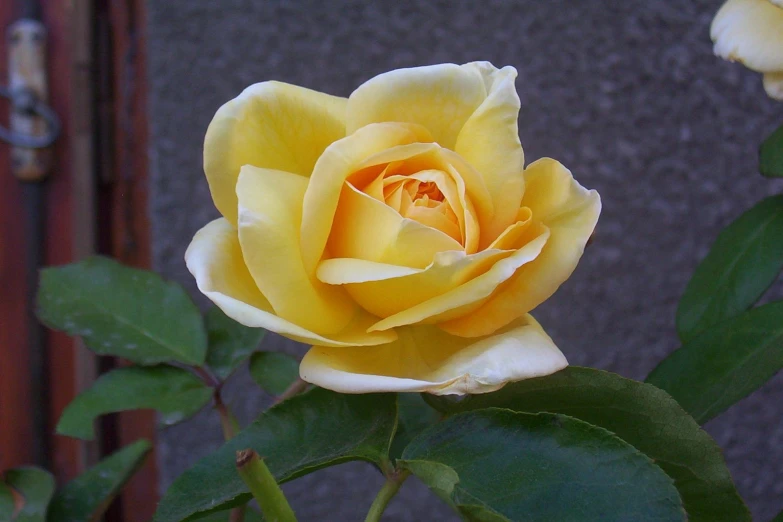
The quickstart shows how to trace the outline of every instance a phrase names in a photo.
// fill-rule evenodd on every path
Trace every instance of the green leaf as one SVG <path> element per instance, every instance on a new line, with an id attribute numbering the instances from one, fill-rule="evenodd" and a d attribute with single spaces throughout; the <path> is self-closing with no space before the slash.
<path id="1" fill-rule="evenodd" d="M 419 393 L 398 393 L 398 426 L 392 444 L 390 455 L 394 458 L 399 458 L 405 448 L 412 439 L 427 428 L 440 420 L 441 416 L 439 412 L 428 405 Z"/>
<path id="2" fill-rule="evenodd" d="M 80 394 L 66 407 L 57 426 L 57 433 L 90 441 L 94 436 L 93 421 L 102 414 L 139 409 L 154 409 L 162 414 L 162 424 L 171 425 L 182 421 L 196 413 L 210 401 L 213 391 L 198 378 L 186 370 L 164 365 L 150 367 L 127 367 L 116 369 L 99 377 L 91 387 Z"/>
<path id="3" fill-rule="evenodd" d="M 99 520 L 119 491 L 140 467 L 151 448 L 151 444 L 145 440 L 140 440 L 116 452 L 70 482 L 65 486 L 54 496 L 49 509 L 49 519 L 54 522 L 79 522 Z"/>
<path id="4" fill-rule="evenodd" d="M 430 428 L 414 439 L 403 453 L 403 463 L 429 485 L 450 497 L 463 516 L 470 520 L 490 521 L 515 520 L 530 522 L 608 522 L 685 521 L 686 517 L 679 495 L 671 480 L 653 461 L 607 430 L 564 415 L 547 413 L 531 414 L 492 408 L 456 415 Z"/>
<path id="5" fill-rule="evenodd" d="M 763 142 L 760 148 L 760 171 L 762 175 L 769 177 L 783 177 L 783 125 Z"/>
<path id="6" fill-rule="evenodd" d="M 459 476 L 454 469 L 444 464 L 430 461 L 409 461 L 403 462 L 398 459 L 398 464 L 402 464 L 404 468 L 416 475 L 425 484 L 444 502 L 456 511 L 460 511 L 451 495 L 455 486 L 459 481 Z"/>
<path id="7" fill-rule="evenodd" d="M 287 354 L 280 352 L 256 352 L 251 357 L 249 366 L 250 374 L 254 381 L 265 391 L 274 396 L 280 396 L 299 376 L 299 363 L 295 358 Z"/>
<path id="8" fill-rule="evenodd" d="M 783 367 L 783 301 L 778 301 L 751 310 L 707 331 L 685 344 L 662 361 L 647 378 L 647 382 L 667 391 L 700 423 L 706 422 L 761 386 Z"/>
<path id="9" fill-rule="evenodd" d="M 41 469 L 30 467 L 11 469 L 4 474 L 5 483 L 22 497 L 21 509 L 16 514 L 13 522 L 45 522 L 49 503 L 55 490 L 55 481 L 51 474 Z"/>
<path id="10" fill-rule="evenodd" d="M 783 522 L 783 512 L 782 512 L 778 514 L 771 522 Z"/>
<path id="11" fill-rule="evenodd" d="M 396 425 L 396 398 L 393 394 L 344 395 L 318 388 L 293 397 L 264 412 L 257 420 L 213 454 L 204 458 L 174 481 L 159 504 L 154 520 L 158 522 L 178 522 L 195 518 L 200 514 L 216 509 L 220 510 L 246 502 L 252 497 L 235 468 L 235 452 L 244 449 L 253 449 L 263 457 L 271 472 L 280 483 L 296 478 L 324 467 L 352 460 L 364 460 L 380 464 L 387 461 L 390 442 Z"/>
<path id="12" fill-rule="evenodd" d="M 654 460 L 676 483 L 691 522 L 746 522 L 751 520 L 749 512 L 737 492 L 725 463 L 720 449 L 710 436 L 665 392 L 651 385 L 635 381 L 604 371 L 572 366 L 549 376 L 512 383 L 493 393 L 471 396 L 460 402 L 430 402 L 442 411 L 452 413 L 494 407 L 499 407 L 524 412 L 548 412 L 565 414 L 609 430 Z"/>
<path id="13" fill-rule="evenodd" d="M 99 354 L 123 357 L 139 364 L 149 365 L 172 361 L 195 365 L 203 364 L 206 352 L 207 340 L 200 313 L 183 288 L 173 282 L 166 282 L 152 272 L 129 268 L 104 257 L 93 257 L 77 263 L 42 270 L 38 298 L 38 316 L 48 327 L 82 337 L 88 348 Z"/>
<path id="14" fill-rule="evenodd" d="M 230 520 L 231 510 L 224 510 L 211 513 L 203 517 L 198 517 L 198 522 L 233 522 Z M 244 516 L 244 522 L 264 522 L 264 519 L 262 515 L 254 509 L 247 507 Z"/>
<path id="15" fill-rule="evenodd" d="M 678 307 L 676 319 L 678 334 L 685 343 L 707 329 L 750 308 L 763 294 L 775 280 L 783 267 L 783 194 L 765 199 L 743 214 L 720 233 L 707 256 L 699 265 L 687 287 Z"/>
<path id="16" fill-rule="evenodd" d="M 215 373 L 219 379 L 224 380 L 230 376 L 258 347 L 266 332 L 259 328 L 249 328 L 235 321 L 223 313 L 219 307 L 213 307 L 207 312 L 205 320 L 208 336 L 208 349 L 206 359 L 207 364 Z"/>

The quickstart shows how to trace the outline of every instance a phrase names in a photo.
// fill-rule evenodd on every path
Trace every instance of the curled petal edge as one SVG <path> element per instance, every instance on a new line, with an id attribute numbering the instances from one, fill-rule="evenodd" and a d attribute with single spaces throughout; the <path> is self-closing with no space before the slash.
<path id="1" fill-rule="evenodd" d="M 398 340 L 388 344 L 364 348 L 332 348 L 314 345 L 304 358 L 300 366 L 300 375 L 303 380 L 334 391 L 351 394 L 381 392 L 428 392 L 436 395 L 488 393 L 500 389 L 507 383 L 551 374 L 567 366 L 566 358 L 531 315 L 526 315 L 499 333 L 480 339 L 466 339 L 452 336 L 434 326 L 413 326 L 398 329 Z"/>

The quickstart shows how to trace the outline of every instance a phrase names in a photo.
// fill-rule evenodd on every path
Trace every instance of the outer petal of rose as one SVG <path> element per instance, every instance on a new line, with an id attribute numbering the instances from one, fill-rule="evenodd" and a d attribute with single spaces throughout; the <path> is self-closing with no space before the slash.
<path id="1" fill-rule="evenodd" d="M 452 336 L 435 327 L 423 325 L 401 328 L 398 341 L 384 345 L 365 348 L 332 348 L 313 346 L 305 356 L 300 366 L 300 375 L 305 381 L 342 393 L 403 392 L 427 392 L 438 395 L 488 393 L 503 387 L 506 383 L 551 374 L 567 366 L 565 357 L 533 318 L 528 315 L 498 334 L 480 339 L 465 339 Z"/>
<path id="2" fill-rule="evenodd" d="M 453 149 L 463 125 L 486 98 L 486 89 L 482 77 L 476 69 L 450 64 L 440 64 L 391 71 L 372 78 L 360 86 L 350 95 L 346 116 L 346 129 L 349 134 L 370 123 L 397 121 L 415 123 L 423 126 L 431 133 L 435 141 L 444 147 Z"/>
<path id="3" fill-rule="evenodd" d="M 511 66 L 499 70 L 487 62 L 475 62 L 462 67 L 478 70 L 486 84 L 487 97 L 466 122 L 456 141 L 455 152 L 480 172 L 492 196 L 495 211 L 491 214 L 484 214 L 478 208 L 481 227 L 481 248 L 485 248 L 514 221 L 524 189 L 523 171 L 524 167 L 524 155 L 518 134 L 518 117 L 520 102 L 514 83 L 518 71 Z"/>
<path id="4" fill-rule="evenodd" d="M 237 212 L 236 183 L 241 167 L 246 164 L 309 176 L 317 160 L 327 146 L 345 136 L 344 116 L 347 100 L 281 82 L 265 82 L 250 86 L 236 98 L 223 105 L 217 112 L 207 130 L 204 148 L 204 167 L 215 206 L 232 224 L 236 224 Z"/>
<path id="5" fill-rule="evenodd" d="M 380 332 L 369 334 L 365 332 L 373 320 L 359 314 L 338 334 L 323 336 L 277 316 L 268 300 L 262 295 L 245 265 L 236 230 L 225 218 L 214 220 L 196 233 L 185 255 L 187 267 L 196 280 L 199 289 L 231 318 L 247 326 L 264 328 L 278 333 L 299 342 L 329 346 L 357 346 L 383 344 L 397 339 L 395 332 Z"/>
<path id="6" fill-rule="evenodd" d="M 770 97 L 774 99 L 783 101 L 783 72 L 776 73 L 772 73 L 764 74 L 763 78 L 763 82 L 765 90 Z"/>
<path id="7" fill-rule="evenodd" d="M 769 0 L 729 0 L 720 9 L 712 22 L 711 31 L 715 54 L 727 60 L 740 62 L 754 70 L 766 73 L 783 71 L 783 8 Z"/>
<path id="8" fill-rule="evenodd" d="M 261 293 L 269 300 L 277 315 L 318 333 L 329 334 L 341 331 L 360 310 L 344 289 L 324 284 L 306 273 L 301 257 L 299 233 L 301 224 L 302 203 L 309 179 L 287 172 L 248 166 L 242 167 L 237 186 L 239 206 L 238 235 L 246 265 Z"/>
<path id="9" fill-rule="evenodd" d="M 531 310 L 550 297 L 573 272 L 596 225 L 601 208 L 600 197 L 595 190 L 588 191 L 576 182 L 568 169 L 555 160 L 544 158 L 530 165 L 525 172 L 526 191 L 521 204 L 532 211 L 533 220 L 543 223 L 552 232 L 546 245 L 535 260 L 525 265 L 482 306 L 468 315 L 442 323 L 438 326 L 453 334 L 466 337 L 476 337 L 490 334 Z"/>
<path id="10" fill-rule="evenodd" d="M 392 147 L 413 143 L 431 141 L 429 134 L 421 127 L 415 125 L 400 123 L 380 123 L 365 127 L 327 147 L 316 164 L 305 194 L 301 230 L 301 246 L 304 263 L 308 273 L 314 275 L 318 263 L 322 258 L 329 236 L 340 196 L 346 180 L 366 158 Z"/>

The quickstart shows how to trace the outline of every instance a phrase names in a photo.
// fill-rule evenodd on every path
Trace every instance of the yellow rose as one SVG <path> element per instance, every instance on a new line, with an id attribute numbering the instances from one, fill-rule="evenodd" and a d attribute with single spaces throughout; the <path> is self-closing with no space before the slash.
<path id="1" fill-rule="evenodd" d="M 727 60 L 740 62 L 752 70 L 762 73 L 764 87 L 769 96 L 778 100 L 783 100 L 783 0 L 729 0 L 721 8 L 716 15 L 711 27 L 711 37 L 714 43 L 715 54 Z"/>
<path id="2" fill-rule="evenodd" d="M 205 136 L 204 165 L 214 203 L 223 216 L 196 233 L 185 259 L 201 291 L 235 320 L 314 345 L 300 364 L 302 379 L 339 392 L 424 391 L 438 394 L 479 393 L 496 390 L 508 382 L 552 373 L 568 365 L 562 354 L 528 312 L 548 298 L 572 273 L 596 224 L 601 205 L 598 193 L 581 188 L 566 168 L 552 159 L 542 159 L 525 168 L 517 125 L 520 102 L 514 86 L 515 68 L 497 69 L 489 63 L 448 64 L 392 71 L 369 80 L 345 99 L 278 82 L 257 83 L 219 109 Z"/>

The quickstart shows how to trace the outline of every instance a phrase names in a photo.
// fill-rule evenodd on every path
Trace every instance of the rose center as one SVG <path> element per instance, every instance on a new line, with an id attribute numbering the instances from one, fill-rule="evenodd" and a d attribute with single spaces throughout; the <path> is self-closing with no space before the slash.
<path id="1" fill-rule="evenodd" d="M 436 170 L 426 170 L 406 175 L 392 175 L 384 177 L 384 188 L 383 193 L 386 204 L 398 211 L 402 216 L 439 230 L 461 243 L 463 239 L 459 221 L 447 193 L 456 191 L 452 180 L 444 172 Z"/>
<path id="2" fill-rule="evenodd" d="M 461 189 L 454 169 L 437 155 L 421 154 L 404 160 L 387 162 L 356 171 L 348 180 L 356 189 L 396 210 L 403 217 L 415 221 L 444 233 L 461 245 L 465 245 L 465 210 L 460 193 Z"/>
<path id="3" fill-rule="evenodd" d="M 434 182 L 424 182 L 419 184 L 413 199 L 415 201 L 421 199 L 432 200 L 440 202 L 444 200 L 444 196 Z"/>

